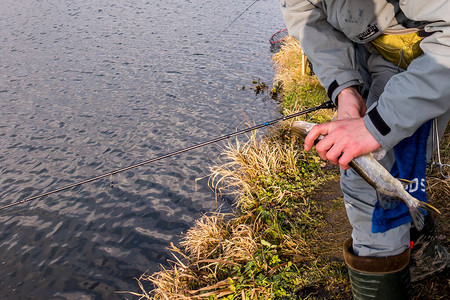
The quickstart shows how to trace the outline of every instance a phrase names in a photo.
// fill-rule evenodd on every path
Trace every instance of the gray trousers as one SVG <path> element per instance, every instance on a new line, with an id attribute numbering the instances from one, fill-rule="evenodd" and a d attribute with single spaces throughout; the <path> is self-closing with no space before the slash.
<path id="1" fill-rule="evenodd" d="M 376 194 L 374 189 L 352 169 L 341 170 L 341 188 L 344 194 L 345 207 L 349 221 L 353 228 L 352 234 L 353 242 L 353 251 L 358 256 L 370 256 L 375 257 L 396 255 L 401 253 L 409 247 L 410 236 L 409 232 L 410 228 L 410 223 L 405 224 L 382 233 L 372 233 L 372 216 L 377 198 Z M 392 160 L 391 150 L 388 158 L 383 160 L 382 164 L 387 163 Z"/>
<path id="2" fill-rule="evenodd" d="M 389 256 L 400 254 L 410 246 L 410 223 L 405 224 L 382 233 L 372 233 L 372 216 L 377 199 L 376 193 L 374 189 L 352 169 L 341 170 L 341 188 L 344 194 L 344 198 L 345 206 L 349 221 L 353 228 L 352 235 L 354 253 L 359 256 L 370 256 L 374 257 Z M 386 61 L 378 54 L 372 52 L 369 44 L 367 47 L 360 45 L 357 48 L 357 60 L 360 67 L 360 71 L 365 80 L 366 95 L 366 104 L 368 108 L 376 102 L 383 91 L 388 80 L 394 75 L 405 70 L 398 68 L 391 63 Z M 393 149 L 387 151 L 386 156 L 379 162 L 389 171 L 395 161 Z M 448 123 L 448 116 L 442 119 L 439 123 L 441 127 L 439 131 L 442 135 Z M 429 145 L 427 154 L 430 159 L 433 152 L 431 148 L 431 139 L 429 139 Z"/>

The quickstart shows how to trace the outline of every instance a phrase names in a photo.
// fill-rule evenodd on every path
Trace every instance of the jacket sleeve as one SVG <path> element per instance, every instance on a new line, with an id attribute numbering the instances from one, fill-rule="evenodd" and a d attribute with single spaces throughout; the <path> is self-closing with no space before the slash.
<path id="1" fill-rule="evenodd" d="M 424 38 L 420 45 L 424 53 L 410 64 L 407 70 L 392 77 L 388 82 L 376 106 L 369 110 L 364 119 L 366 126 L 383 148 L 390 149 L 403 139 L 411 135 L 425 122 L 436 117 L 448 122 L 450 111 L 450 90 L 449 86 L 450 80 L 450 3 L 444 0 L 428 2 L 419 0 L 400 1 L 401 9 L 409 19 L 419 21 L 429 21 L 430 23 L 425 27 L 425 31 L 432 34 Z"/>
<path id="2" fill-rule="evenodd" d="M 320 6 L 319 1 L 287 0 L 280 0 L 281 7 L 281 11 L 290 35 L 298 39 L 306 55 L 313 65 L 314 71 L 322 85 L 325 87 L 331 100 L 336 103 L 336 96 L 345 88 L 351 86 L 358 86 L 361 90 L 363 87 L 363 80 L 361 75 L 357 69 L 354 46 L 352 42 L 343 34 L 334 28 L 331 24 L 327 22 L 327 17 Z M 318 2 L 314 4 L 311 2 Z"/>

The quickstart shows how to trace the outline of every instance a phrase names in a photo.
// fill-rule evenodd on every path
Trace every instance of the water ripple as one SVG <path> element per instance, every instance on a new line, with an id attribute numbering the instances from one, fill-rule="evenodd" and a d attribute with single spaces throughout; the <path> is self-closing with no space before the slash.
<path id="1" fill-rule="evenodd" d="M 199 143 L 243 127 L 244 113 L 257 123 L 278 117 L 273 103 L 263 102 L 249 90 L 237 91 L 234 86 L 249 86 L 252 80 L 260 77 L 269 84 L 272 77 L 268 38 L 283 26 L 276 2 L 262 1 L 228 29 L 228 24 L 247 5 L 239 1 L 155 1 L 139 0 L 120 3 L 108 1 L 41 1 L 5 0 L 0 2 L 2 32 L 0 44 L 0 206 L 11 203 Z M 0 293 L 3 299 L 125 299 L 114 291 L 137 290 L 135 279 L 146 271 L 153 272 L 170 257 L 167 248 L 170 242 L 175 242 L 204 212 L 216 210 L 220 205 L 203 178 L 208 175 L 210 166 L 216 163 L 220 146 L 206 147 L 113 176 L 113 188 L 107 178 L 33 201 L 0 214 L 0 252 Z"/>

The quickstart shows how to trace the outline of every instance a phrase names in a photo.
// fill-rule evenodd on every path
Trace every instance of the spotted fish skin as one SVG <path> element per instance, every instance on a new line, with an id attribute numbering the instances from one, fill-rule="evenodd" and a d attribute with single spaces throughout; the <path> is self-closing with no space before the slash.
<path id="1" fill-rule="evenodd" d="M 375 153 L 368 153 L 354 158 L 349 164 L 362 178 L 374 188 L 379 196 L 380 204 L 384 209 L 395 205 L 395 200 L 400 200 L 406 204 L 415 227 L 420 231 L 424 226 L 424 211 L 420 209 L 425 209 L 439 213 L 440 213 L 436 208 L 427 203 L 421 201 L 410 195 L 404 188 L 403 184 L 389 173 L 378 161 L 374 156 Z M 303 121 L 297 121 L 293 123 L 291 130 L 293 134 L 298 137 L 305 137 L 316 124 Z M 325 136 L 320 136 L 317 140 L 321 139 Z"/>

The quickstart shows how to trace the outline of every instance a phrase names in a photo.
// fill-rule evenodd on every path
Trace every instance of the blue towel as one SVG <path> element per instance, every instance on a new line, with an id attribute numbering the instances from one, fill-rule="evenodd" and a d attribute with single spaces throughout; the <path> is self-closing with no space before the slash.
<path id="1" fill-rule="evenodd" d="M 432 119 L 424 124 L 411 136 L 403 140 L 394 147 L 395 158 L 396 160 L 390 172 L 394 177 L 414 181 L 406 189 L 411 195 L 421 201 L 428 202 L 427 194 L 425 189 L 426 169 L 427 160 L 426 159 L 427 141 L 432 124 Z M 394 202 L 390 208 L 382 208 L 377 200 L 372 218 L 372 233 L 382 233 L 388 230 L 412 221 L 407 205 L 399 200 Z"/>

